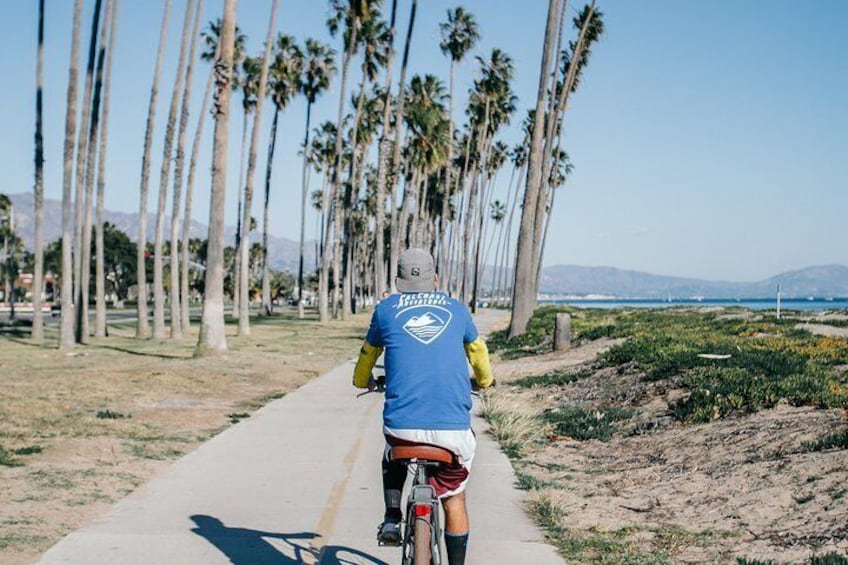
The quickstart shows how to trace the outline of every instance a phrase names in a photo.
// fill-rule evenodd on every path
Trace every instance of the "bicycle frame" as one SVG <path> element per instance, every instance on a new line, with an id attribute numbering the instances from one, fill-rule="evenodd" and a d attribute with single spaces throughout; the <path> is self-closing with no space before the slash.
<path id="1" fill-rule="evenodd" d="M 439 501 L 433 487 L 429 485 L 429 468 L 438 466 L 438 463 L 418 460 L 414 460 L 408 464 L 414 468 L 415 478 L 407 499 L 406 514 L 406 523 L 403 544 L 403 565 L 423 565 L 415 562 L 415 547 L 416 541 L 415 537 L 416 525 L 422 520 L 429 524 L 429 531 L 430 565 L 442 565 L 440 541 L 442 534 L 439 517 Z"/>

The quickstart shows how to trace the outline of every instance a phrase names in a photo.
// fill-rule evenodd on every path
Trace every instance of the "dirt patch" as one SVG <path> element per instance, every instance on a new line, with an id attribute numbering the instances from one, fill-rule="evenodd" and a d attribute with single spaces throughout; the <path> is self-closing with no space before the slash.
<path id="1" fill-rule="evenodd" d="M 542 422 L 553 421 L 545 416 L 565 407 L 591 406 L 600 422 L 606 405 L 633 411 L 633 416 L 617 422 L 611 441 L 578 441 L 552 432 L 551 424 L 543 424 L 543 440 L 514 462 L 520 485 L 533 491 L 528 502 L 533 515 L 548 528 L 559 547 L 566 547 L 572 561 L 591 563 L 734 563 L 737 557 L 785 562 L 800 562 L 815 553 L 848 552 L 848 529 L 845 525 L 845 504 L 848 499 L 848 474 L 844 449 L 812 453 L 803 444 L 848 426 L 848 412 L 843 409 L 826 410 L 782 404 L 747 416 L 732 417 L 705 424 L 685 426 L 673 418 L 668 406 L 688 394 L 676 378 L 648 383 L 636 366 L 602 367 L 590 361 L 611 345 L 609 340 L 599 340 L 562 354 L 551 354 L 498 363 L 498 372 L 512 379 L 551 371 L 580 372 L 578 379 L 559 386 L 511 387 L 496 392 L 535 410 Z"/>
<path id="2" fill-rule="evenodd" d="M 554 352 L 509 360 L 498 359 L 495 368 L 498 378 L 508 382 L 522 377 L 547 373 L 581 365 L 589 362 L 608 349 L 624 340 L 603 338 L 597 340 L 584 343 L 563 352 Z"/>
<path id="3" fill-rule="evenodd" d="M 813 323 L 804 323 L 794 326 L 798 329 L 805 330 L 817 335 L 832 337 L 839 337 L 848 338 L 848 327 L 839 327 L 827 324 Z"/>
<path id="4" fill-rule="evenodd" d="M 197 337 L 163 343 L 134 340 L 131 325 L 109 327 L 111 337 L 70 352 L 34 346 L 11 338 L 0 338 L 0 454 L 0 507 L 0 562 L 6 564 L 29 563 L 62 537 L 91 520 L 172 462 L 227 427 L 249 417 L 252 412 L 356 354 L 367 326 L 367 316 L 325 325 L 287 315 L 254 321 L 251 338 L 236 338 L 234 326 L 228 326 L 229 354 L 219 357 L 196 359 L 192 356 Z"/>

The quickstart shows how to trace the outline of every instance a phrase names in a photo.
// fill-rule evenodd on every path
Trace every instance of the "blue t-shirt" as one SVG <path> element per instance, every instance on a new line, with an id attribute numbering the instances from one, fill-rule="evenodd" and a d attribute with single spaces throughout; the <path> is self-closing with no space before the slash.
<path id="1" fill-rule="evenodd" d="M 478 339 L 477 330 L 465 305 L 441 292 L 394 294 L 384 299 L 375 308 L 366 340 L 371 345 L 385 348 L 386 391 L 383 416 L 385 426 L 395 429 L 460 430 L 470 429 L 471 389 L 464 345 Z"/>

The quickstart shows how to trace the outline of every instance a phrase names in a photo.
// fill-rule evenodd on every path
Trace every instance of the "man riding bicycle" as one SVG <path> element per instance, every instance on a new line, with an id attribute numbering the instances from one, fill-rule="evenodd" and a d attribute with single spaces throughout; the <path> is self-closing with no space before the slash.
<path id="1" fill-rule="evenodd" d="M 401 536 L 401 496 L 407 472 L 404 464 L 391 461 L 388 456 L 392 445 L 407 443 L 435 445 L 455 453 L 455 463 L 441 467 L 433 475 L 431 483 L 442 503 L 445 513 L 445 541 L 449 565 L 464 564 L 469 529 L 464 493 L 476 447 L 476 440 L 470 424 L 471 392 L 467 360 L 473 369 L 475 385 L 482 389 L 494 384 L 486 345 L 479 336 L 466 306 L 438 290 L 438 281 L 432 256 L 422 249 L 408 249 L 399 258 L 396 286 L 400 293 L 385 297 L 375 308 L 368 333 L 355 368 L 353 383 L 357 388 L 373 388 L 372 370 L 380 354 L 385 350 L 386 389 L 383 416 L 387 443 L 382 461 L 385 516 L 377 537 L 385 544 L 398 544 Z"/>

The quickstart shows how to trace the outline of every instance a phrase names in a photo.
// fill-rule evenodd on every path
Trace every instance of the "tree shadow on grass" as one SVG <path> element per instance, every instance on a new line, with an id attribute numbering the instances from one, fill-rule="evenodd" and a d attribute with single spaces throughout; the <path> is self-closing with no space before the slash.
<path id="1" fill-rule="evenodd" d="M 97 344 L 95 348 L 111 350 L 137 356 L 154 357 L 162 359 L 189 360 L 193 358 L 191 355 L 174 355 L 159 353 L 141 351 L 110 345 Z"/>
<path id="2" fill-rule="evenodd" d="M 190 517 L 197 526 L 190 531 L 204 538 L 221 552 L 235 565 L 296 565 L 316 562 L 323 565 L 346 565 L 351 564 L 388 565 L 384 561 L 355 549 L 339 546 L 326 546 L 318 551 L 310 541 L 322 537 L 315 532 L 283 533 L 266 532 L 244 528 L 226 526 L 220 519 L 206 515 L 194 515 Z M 283 540 L 291 550 L 281 554 L 280 549 L 268 540 Z"/>

